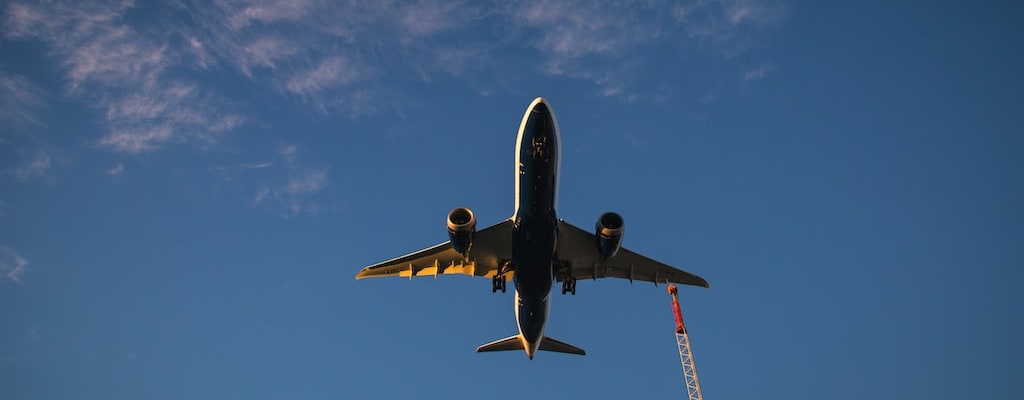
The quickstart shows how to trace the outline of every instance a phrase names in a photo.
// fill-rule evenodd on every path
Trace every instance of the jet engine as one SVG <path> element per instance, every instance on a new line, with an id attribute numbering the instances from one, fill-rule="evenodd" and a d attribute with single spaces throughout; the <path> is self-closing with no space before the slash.
<path id="1" fill-rule="evenodd" d="M 624 220 L 619 214 L 612 212 L 606 212 L 599 217 L 596 226 L 596 233 L 598 250 L 604 259 L 612 257 L 616 254 L 620 247 L 624 230 Z"/>
<path id="2" fill-rule="evenodd" d="M 447 227 L 451 244 L 454 250 L 466 257 L 471 247 L 475 231 L 476 221 L 473 213 L 469 208 L 459 207 L 452 210 L 447 217 Z"/>

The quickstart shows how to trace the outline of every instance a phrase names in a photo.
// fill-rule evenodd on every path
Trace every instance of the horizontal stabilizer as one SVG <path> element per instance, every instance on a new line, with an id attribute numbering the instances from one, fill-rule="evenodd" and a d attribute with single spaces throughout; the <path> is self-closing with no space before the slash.
<path id="1" fill-rule="evenodd" d="M 545 336 L 540 343 L 539 350 L 572 354 L 582 355 L 586 354 L 584 350 L 564 342 Z"/>
<path id="2" fill-rule="evenodd" d="M 524 350 L 522 342 L 519 336 L 515 335 L 479 346 L 476 351 L 479 352 L 507 351 L 512 350 Z"/>
<path id="3" fill-rule="evenodd" d="M 485 344 L 477 348 L 477 352 L 488 352 L 517 350 L 526 350 L 521 337 L 517 335 Z M 563 353 L 582 355 L 586 354 L 584 350 L 564 342 L 544 336 L 541 341 L 538 350 Z M 533 358 L 532 352 L 527 350 L 528 357 Z"/>

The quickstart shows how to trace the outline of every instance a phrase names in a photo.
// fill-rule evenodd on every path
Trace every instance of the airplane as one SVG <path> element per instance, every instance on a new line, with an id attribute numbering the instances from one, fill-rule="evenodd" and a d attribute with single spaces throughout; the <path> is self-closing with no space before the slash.
<path id="1" fill-rule="evenodd" d="M 475 214 L 468 208 L 460 207 L 452 209 L 446 218 L 449 240 L 413 253 L 365 267 L 356 275 L 356 279 L 390 276 L 408 277 L 453 274 L 487 277 L 492 279 L 492 292 L 505 292 L 508 280 L 514 283 L 515 315 L 519 332 L 515 335 L 479 346 L 477 352 L 524 350 L 531 361 L 538 350 L 585 355 L 583 349 L 544 335 L 549 312 L 553 281 L 561 282 L 561 294 L 576 294 L 576 280 L 612 277 L 657 283 L 675 283 L 710 287 L 705 279 L 620 247 L 624 231 L 624 220 L 618 213 L 606 212 L 598 218 L 593 234 L 556 217 L 560 145 L 559 128 L 551 106 L 544 98 L 538 97 L 527 108 L 518 130 L 515 152 L 515 207 L 512 217 L 477 232 Z"/>

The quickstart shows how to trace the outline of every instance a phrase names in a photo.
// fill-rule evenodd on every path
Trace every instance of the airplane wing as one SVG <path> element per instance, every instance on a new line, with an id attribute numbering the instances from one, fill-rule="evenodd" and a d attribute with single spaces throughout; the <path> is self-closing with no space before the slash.
<path id="1" fill-rule="evenodd" d="M 709 288 L 709 284 L 705 279 L 636 253 L 625 248 L 620 248 L 617 254 L 605 260 L 598 252 L 596 236 L 564 221 L 559 221 L 558 256 L 562 262 L 567 263 L 572 267 L 572 276 L 577 279 L 593 279 L 609 277 L 658 283 L 672 282 Z"/>
<path id="2" fill-rule="evenodd" d="M 442 274 L 460 274 L 485 277 L 494 277 L 504 261 L 511 259 L 512 220 L 506 220 L 475 233 L 469 257 L 465 258 L 453 249 L 448 241 L 430 247 L 413 253 L 366 267 L 356 275 L 356 280 L 371 277 L 398 276 L 411 278 L 415 276 L 436 276 Z M 506 279 L 511 279 L 512 273 L 505 273 Z"/>

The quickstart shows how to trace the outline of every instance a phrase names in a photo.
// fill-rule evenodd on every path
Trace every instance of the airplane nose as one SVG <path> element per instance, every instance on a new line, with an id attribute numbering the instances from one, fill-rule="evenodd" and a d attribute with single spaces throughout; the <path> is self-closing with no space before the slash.
<path id="1" fill-rule="evenodd" d="M 548 137 L 553 135 L 554 125 L 553 114 L 551 110 L 545 102 L 539 102 L 534 104 L 528 115 L 527 133 L 528 137 L 535 138 L 541 136 Z"/>
<path id="2" fill-rule="evenodd" d="M 546 104 L 542 102 L 536 104 L 532 110 L 534 114 L 546 115 L 550 113 L 550 112 Z"/>

